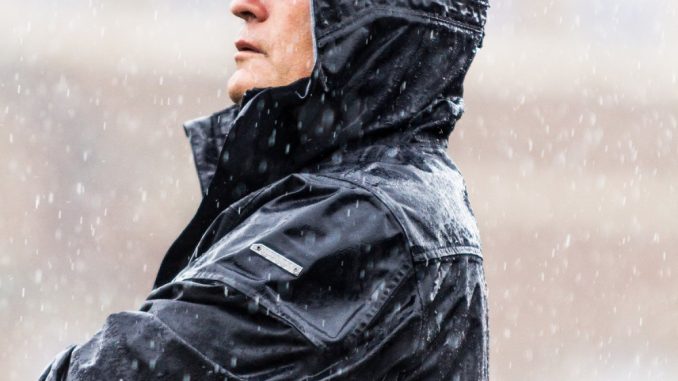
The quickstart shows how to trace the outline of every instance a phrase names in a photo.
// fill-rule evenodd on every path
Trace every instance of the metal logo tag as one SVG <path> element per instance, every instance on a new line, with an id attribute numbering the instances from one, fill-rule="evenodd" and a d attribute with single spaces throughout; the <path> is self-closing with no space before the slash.
<path id="1" fill-rule="evenodd" d="M 261 243 L 255 243 L 250 246 L 250 250 L 251 250 L 290 273 L 296 276 L 301 272 L 303 268 L 299 265 L 282 255 L 270 248 Z"/>

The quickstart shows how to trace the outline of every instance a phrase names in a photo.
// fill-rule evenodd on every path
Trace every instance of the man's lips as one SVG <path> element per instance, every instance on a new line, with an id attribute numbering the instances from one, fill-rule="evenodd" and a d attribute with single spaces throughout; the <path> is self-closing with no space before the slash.
<path id="1" fill-rule="evenodd" d="M 238 51 L 238 53 L 245 52 L 258 53 L 262 53 L 263 55 L 263 51 L 259 48 L 257 44 L 251 41 L 242 39 L 240 39 L 235 42 L 235 46 Z"/>

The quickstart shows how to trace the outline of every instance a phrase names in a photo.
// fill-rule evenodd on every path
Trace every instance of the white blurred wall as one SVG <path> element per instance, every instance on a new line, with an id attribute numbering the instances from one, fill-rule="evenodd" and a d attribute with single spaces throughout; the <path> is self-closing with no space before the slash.
<path id="1" fill-rule="evenodd" d="M 452 135 L 450 153 L 465 174 L 482 233 L 490 294 L 492 380 L 678 380 L 678 336 L 677 227 L 678 50 L 677 4 L 670 1 L 503 1 L 493 2 L 485 44 L 469 74 L 466 89 L 466 114 Z M 26 0 L 0 3 L 0 182 L 3 192 L 0 209 L 0 363 L 4 380 L 35 379 L 57 352 L 94 334 L 109 313 L 138 307 L 149 290 L 162 255 L 196 210 L 200 191 L 181 122 L 229 106 L 225 85 L 232 66 L 233 42 L 239 24 L 224 1 L 166 1 Z"/>

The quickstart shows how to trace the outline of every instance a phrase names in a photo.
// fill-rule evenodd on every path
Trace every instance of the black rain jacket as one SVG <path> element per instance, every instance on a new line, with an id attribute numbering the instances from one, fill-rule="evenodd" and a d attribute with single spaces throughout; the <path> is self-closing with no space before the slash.
<path id="1" fill-rule="evenodd" d="M 203 197 L 196 214 L 165 255 L 153 289 L 140 310 L 111 314 L 95 337 L 60 354 L 41 376 L 41 380 L 482 380 L 488 379 L 488 325 L 486 291 L 479 235 L 462 176 L 447 153 L 448 138 L 463 110 L 462 82 L 482 39 L 488 4 L 481 0 L 311 0 L 315 66 L 311 76 L 282 87 L 256 88 L 246 91 L 241 103 L 183 125 L 193 151 Z"/>

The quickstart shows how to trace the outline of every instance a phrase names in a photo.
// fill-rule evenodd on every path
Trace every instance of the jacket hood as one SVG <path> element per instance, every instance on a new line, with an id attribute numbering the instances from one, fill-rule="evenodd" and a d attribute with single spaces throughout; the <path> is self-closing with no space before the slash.
<path id="1" fill-rule="evenodd" d="M 282 87 L 256 88 L 246 91 L 241 102 L 213 115 L 185 123 L 184 128 L 191 141 L 203 195 L 207 194 L 218 163 L 228 164 L 234 154 L 239 156 L 236 165 L 238 174 L 256 173 L 257 184 L 249 184 L 248 179 L 242 179 L 234 196 L 238 197 L 278 177 L 280 173 L 300 168 L 333 153 L 339 155 L 350 146 L 372 144 L 377 139 L 387 137 L 391 140 L 412 141 L 435 138 L 445 144 L 456 122 L 463 113 L 463 80 L 476 51 L 481 46 L 488 3 L 477 0 L 456 1 L 450 0 L 311 0 L 311 7 L 315 62 L 311 76 Z M 223 189 L 225 183 L 214 185 Z"/>
<path id="2" fill-rule="evenodd" d="M 482 0 L 311 0 L 311 8 L 315 63 L 311 75 L 285 86 L 249 89 L 240 102 L 216 113 L 185 123 L 184 128 L 190 141 L 200 182 L 203 199 L 196 215 L 168 252 L 157 282 L 162 280 L 164 269 L 181 267 L 179 259 L 193 248 L 203 232 L 219 212 L 236 200 L 291 173 L 311 168 L 324 162 L 340 162 L 349 151 L 378 143 L 392 145 L 426 141 L 444 146 L 463 110 L 463 81 L 471 62 L 482 43 L 488 3 Z M 168 267 L 168 261 L 179 261 Z"/>

